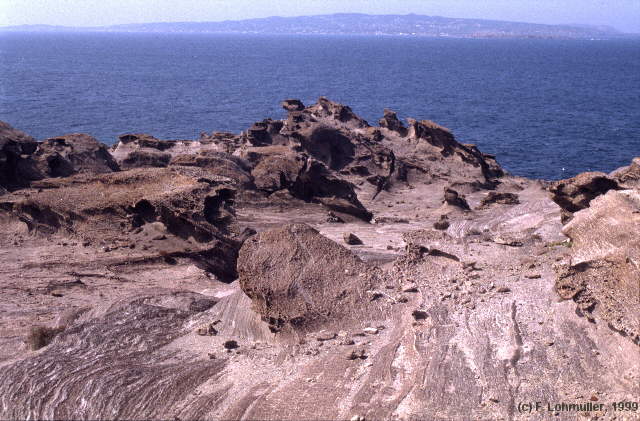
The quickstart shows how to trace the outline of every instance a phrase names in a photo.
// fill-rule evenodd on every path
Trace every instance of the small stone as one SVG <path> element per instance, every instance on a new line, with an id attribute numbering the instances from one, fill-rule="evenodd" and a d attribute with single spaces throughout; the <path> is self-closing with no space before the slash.
<path id="1" fill-rule="evenodd" d="M 434 223 L 433 227 L 438 230 L 444 230 L 448 229 L 450 225 L 447 215 L 441 215 L 439 220 Z"/>
<path id="2" fill-rule="evenodd" d="M 344 242 L 349 245 L 362 245 L 363 243 L 361 239 L 354 234 L 352 233 L 345 233 L 343 236 Z"/>
<path id="3" fill-rule="evenodd" d="M 377 334 L 379 332 L 378 328 L 372 327 L 368 327 L 363 329 L 363 332 L 369 334 Z"/>
<path id="4" fill-rule="evenodd" d="M 228 350 L 230 350 L 235 349 L 239 347 L 239 344 L 234 340 L 228 340 L 223 343 L 223 347 Z"/>
<path id="5" fill-rule="evenodd" d="M 504 287 L 499 287 L 497 290 L 497 292 L 502 293 L 507 293 L 511 291 L 511 289 L 507 287 L 503 286 Z"/>
<path id="6" fill-rule="evenodd" d="M 340 340 L 340 345 L 348 346 L 355 345 L 355 341 L 352 339 L 346 338 L 341 341 Z"/>
<path id="7" fill-rule="evenodd" d="M 424 311 L 420 310 L 415 310 L 412 312 L 412 316 L 413 316 L 415 320 L 424 320 L 428 318 L 428 313 Z"/>
<path id="8" fill-rule="evenodd" d="M 344 223 L 344 220 L 338 216 L 333 213 L 334 212 L 330 212 L 327 214 L 327 218 L 326 221 L 330 223 Z"/>
<path id="9" fill-rule="evenodd" d="M 110 252 L 112 249 L 110 247 L 106 246 L 102 248 L 103 252 Z"/>
<path id="10" fill-rule="evenodd" d="M 358 415 L 354 415 L 350 420 L 351 421 L 365 421 L 365 418 L 362 416 Z"/>
<path id="11" fill-rule="evenodd" d="M 493 241 L 497 244 L 515 247 L 522 247 L 523 243 L 520 241 L 514 239 L 508 238 L 506 238 L 498 236 L 493 239 Z"/>
<path id="12" fill-rule="evenodd" d="M 593 394 L 590 398 L 591 401 L 598 401 L 598 397 L 594 395 Z"/>
<path id="13" fill-rule="evenodd" d="M 347 354 L 346 358 L 349 360 L 364 359 L 368 358 L 367 357 L 364 350 L 360 349 L 361 350 L 353 350 L 348 353 Z"/>
<path id="14" fill-rule="evenodd" d="M 402 295 L 400 296 L 396 299 L 397 302 L 402 303 L 407 303 L 409 301 L 407 297 Z"/>
<path id="15" fill-rule="evenodd" d="M 531 279 L 537 279 L 541 278 L 541 275 L 538 273 L 526 273 L 525 276 L 526 278 Z"/>
<path id="16" fill-rule="evenodd" d="M 334 332 L 321 332 L 316 336 L 316 340 L 319 341 L 327 341 L 335 339 L 337 336 L 338 335 Z"/>
<path id="17" fill-rule="evenodd" d="M 214 353 L 208 353 L 209 360 L 210 359 L 215 359 L 216 357 Z"/>
<path id="18" fill-rule="evenodd" d="M 214 328 L 214 323 L 210 323 L 212 324 L 206 325 L 201 327 L 196 330 L 196 333 L 201 336 L 214 336 L 218 334 L 218 330 Z"/>
<path id="19" fill-rule="evenodd" d="M 418 288 L 415 285 L 411 284 L 409 285 L 405 285 L 407 286 L 403 287 L 403 292 L 408 293 L 416 293 L 418 292 Z"/>
<path id="20" fill-rule="evenodd" d="M 153 236 L 152 240 L 165 240 L 167 238 L 166 235 L 158 235 L 154 237 Z"/>

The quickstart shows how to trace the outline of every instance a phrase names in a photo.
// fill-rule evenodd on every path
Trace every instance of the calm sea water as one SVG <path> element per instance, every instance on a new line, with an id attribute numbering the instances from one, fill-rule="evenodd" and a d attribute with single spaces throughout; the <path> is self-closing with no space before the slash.
<path id="1" fill-rule="evenodd" d="M 309 104 L 322 95 L 347 104 L 373 124 L 387 107 L 397 111 L 400 117 L 430 119 L 452 129 L 459 141 L 476 144 L 485 152 L 496 154 L 500 163 L 513 174 L 551 179 L 567 177 L 586 170 L 608 171 L 629 163 L 632 157 L 640 155 L 640 41 L 458 40 L 391 37 L 350 37 L 115 34 L 0 34 L 0 118 L 40 139 L 71 132 L 86 132 L 107 143 L 113 143 L 117 135 L 128 132 L 146 132 L 161 138 L 196 138 L 201 131 L 242 131 L 253 122 L 267 117 L 278 118 L 285 116 L 278 103 L 285 98 L 298 98 Z"/>

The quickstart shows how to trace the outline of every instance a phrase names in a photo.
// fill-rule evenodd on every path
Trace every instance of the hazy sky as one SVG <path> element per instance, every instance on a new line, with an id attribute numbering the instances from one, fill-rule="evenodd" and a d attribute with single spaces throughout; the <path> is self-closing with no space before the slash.
<path id="1" fill-rule="evenodd" d="M 567 23 L 608 25 L 627 32 L 640 32 L 640 0 L 274 0 L 270 1 L 248 0 L 0 0 L 0 25 L 43 24 L 78 26 L 93 26 L 126 23 L 173 21 L 212 21 L 273 16 L 291 16 L 346 12 L 357 12 L 375 14 L 404 14 L 411 13 L 452 17 L 481 18 L 546 23 Z"/>

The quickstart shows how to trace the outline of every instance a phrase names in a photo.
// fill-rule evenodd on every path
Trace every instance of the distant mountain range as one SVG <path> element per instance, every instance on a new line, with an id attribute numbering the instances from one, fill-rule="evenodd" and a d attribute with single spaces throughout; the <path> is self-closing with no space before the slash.
<path id="1" fill-rule="evenodd" d="M 96 27 L 74 27 L 39 25 L 26 25 L 0 28 L 0 31 L 59 32 L 120 32 L 143 33 L 233 33 L 256 34 L 307 34 L 330 35 L 396 35 L 461 38 L 546 38 L 569 39 L 597 39 L 618 38 L 632 35 L 622 33 L 610 27 L 579 25 L 553 25 L 474 19 L 463 19 L 410 14 L 401 15 L 332 14 L 326 15 L 291 17 L 273 17 L 233 21 L 211 22 L 177 22 L 130 24 Z"/>

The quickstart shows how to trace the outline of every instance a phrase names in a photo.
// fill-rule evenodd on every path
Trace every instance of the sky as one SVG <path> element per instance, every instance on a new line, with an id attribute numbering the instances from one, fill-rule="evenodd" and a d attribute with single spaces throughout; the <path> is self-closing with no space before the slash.
<path id="1" fill-rule="evenodd" d="M 621 31 L 640 33 L 640 0 L 273 0 L 269 1 L 251 0 L 0 0 L 0 26 L 30 24 L 42 24 L 72 26 L 98 26 L 127 23 L 233 20 L 274 16 L 293 16 L 338 13 L 400 14 L 410 13 L 462 18 L 477 18 L 553 24 L 583 24 L 612 26 Z"/>

